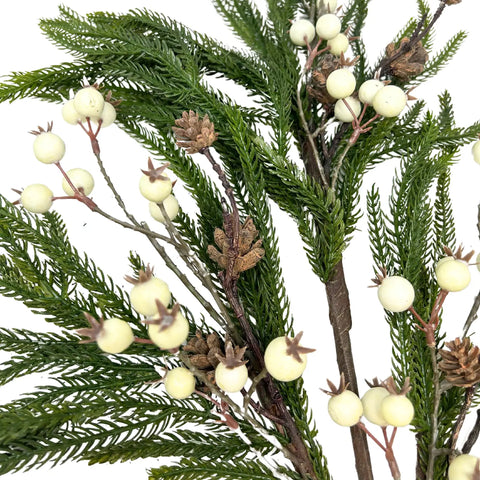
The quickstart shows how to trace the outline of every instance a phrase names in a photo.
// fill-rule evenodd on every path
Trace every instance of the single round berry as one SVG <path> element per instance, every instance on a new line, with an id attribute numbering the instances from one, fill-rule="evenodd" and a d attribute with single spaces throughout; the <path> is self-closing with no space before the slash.
<path id="1" fill-rule="evenodd" d="M 371 79 L 362 83 L 359 89 L 358 93 L 360 101 L 371 105 L 375 96 L 379 91 L 385 87 L 384 83 L 378 80 Z"/>
<path id="2" fill-rule="evenodd" d="M 80 168 L 75 168 L 66 172 L 69 178 L 73 184 L 78 190 L 82 189 L 85 195 L 89 195 L 93 191 L 94 185 L 94 181 L 93 177 L 87 170 Z M 64 177 L 62 183 L 62 187 L 65 193 L 70 196 L 74 196 L 74 191 L 68 183 Z"/>
<path id="3" fill-rule="evenodd" d="M 447 257 L 442 257 L 437 263 L 435 267 L 435 274 L 437 275 L 438 268 L 444 263 L 446 262 L 455 260 L 455 257 L 453 256 L 445 256 Z"/>
<path id="4" fill-rule="evenodd" d="M 59 136 L 49 131 L 44 131 L 35 137 L 33 148 L 35 157 L 41 162 L 47 164 L 51 164 L 59 162 L 63 157 L 65 153 L 65 144 Z"/>
<path id="5" fill-rule="evenodd" d="M 68 101 L 63 105 L 62 110 L 62 115 L 64 120 L 69 124 L 76 125 L 80 122 L 81 123 L 87 120 L 84 115 L 79 114 L 75 107 L 73 99 Z"/>
<path id="6" fill-rule="evenodd" d="M 383 279 L 381 284 L 378 288 L 377 294 L 380 302 L 385 309 L 392 312 L 402 312 L 406 310 L 411 306 L 412 306 L 415 295 L 414 289 L 411 283 L 406 279 L 400 276 L 390 276 Z"/>
<path id="7" fill-rule="evenodd" d="M 284 336 L 273 339 L 265 349 L 264 357 L 265 367 L 270 375 L 277 380 L 282 381 L 291 381 L 300 377 L 306 368 L 307 362 L 307 357 L 305 353 L 300 353 L 299 355 L 300 361 L 297 360 L 294 355 L 289 354 L 288 351 L 289 345 L 287 344 L 295 339 Z"/>
<path id="8" fill-rule="evenodd" d="M 399 115 L 405 107 L 407 102 L 407 96 L 401 88 L 393 85 L 387 85 L 379 90 L 373 99 L 372 105 L 377 114 L 389 118 L 395 117 Z"/>
<path id="9" fill-rule="evenodd" d="M 350 427 L 358 423 L 363 413 L 363 406 L 361 401 L 355 393 L 349 390 L 344 390 L 342 393 L 332 396 L 328 403 L 328 412 L 333 421 L 339 425 L 343 426 Z"/>
<path id="10" fill-rule="evenodd" d="M 174 322 L 163 330 L 159 324 L 150 324 L 148 330 L 149 337 L 161 350 L 168 350 L 177 348 L 184 343 L 188 336 L 189 332 L 189 324 L 185 317 L 179 312 L 175 316 Z"/>
<path id="11" fill-rule="evenodd" d="M 383 427 L 388 425 L 388 423 L 383 416 L 381 412 L 381 404 L 384 398 L 390 394 L 387 389 L 383 387 L 378 386 L 371 388 L 365 393 L 361 399 L 363 407 L 363 414 L 367 420 L 376 425 L 382 426 Z"/>
<path id="12" fill-rule="evenodd" d="M 248 379 L 248 368 L 244 365 L 231 368 L 226 366 L 220 361 L 215 370 L 215 381 L 219 388 L 228 393 L 232 393 L 239 392 L 245 385 Z"/>
<path id="13" fill-rule="evenodd" d="M 152 182 L 149 176 L 144 174 L 140 179 L 139 186 L 140 192 L 142 196 L 154 203 L 161 203 L 171 194 L 172 190 L 172 183 L 170 179 L 164 175 L 166 178 L 165 180 L 157 179 Z"/>
<path id="14" fill-rule="evenodd" d="M 475 468 L 480 459 L 472 455 L 466 454 L 462 454 L 454 458 L 450 463 L 448 471 L 448 480 L 472 480 L 473 478 Z"/>
<path id="15" fill-rule="evenodd" d="M 305 37 L 307 37 L 307 44 L 311 43 L 315 36 L 315 26 L 308 20 L 304 19 L 300 19 L 292 23 L 289 31 L 289 35 L 291 40 L 295 45 L 302 46 L 306 46 Z"/>
<path id="16" fill-rule="evenodd" d="M 471 277 L 467 263 L 461 260 L 452 259 L 452 260 L 442 262 L 441 264 L 437 264 L 436 273 L 437 281 L 441 289 L 451 292 L 455 292 L 463 290 L 469 285 Z"/>
<path id="17" fill-rule="evenodd" d="M 360 102 L 356 98 L 352 97 L 348 97 L 346 98 L 337 100 L 335 104 L 334 113 L 336 119 L 342 122 L 349 123 L 353 122 L 354 118 L 359 116 L 361 112 L 362 107 Z M 349 109 L 345 104 L 345 101 L 356 116 L 354 117 Z"/>
<path id="18" fill-rule="evenodd" d="M 178 367 L 168 371 L 164 380 L 165 389 L 172 398 L 179 399 L 184 399 L 190 396 L 195 390 L 195 377 L 190 371 L 183 367 Z"/>
<path id="19" fill-rule="evenodd" d="M 340 33 L 341 29 L 341 22 L 339 18 L 335 15 L 331 13 L 328 13 L 319 17 L 316 23 L 316 32 L 321 39 L 328 40 L 332 39 Z"/>
<path id="20" fill-rule="evenodd" d="M 328 77 L 326 83 L 326 87 L 328 92 L 332 97 L 336 99 L 340 99 L 348 97 L 354 92 L 356 84 L 356 79 L 352 72 L 345 68 L 334 70 Z"/>
<path id="21" fill-rule="evenodd" d="M 179 211 L 179 205 L 177 200 L 174 196 L 170 194 L 165 199 L 162 203 L 166 211 L 168 218 L 171 220 L 175 219 Z M 166 223 L 165 219 L 159 206 L 154 202 L 149 202 L 149 210 L 152 217 L 156 220 L 162 223 Z"/>
<path id="22" fill-rule="evenodd" d="M 105 103 L 103 96 L 95 87 L 90 86 L 82 89 L 77 92 L 74 97 L 74 107 L 79 114 L 92 119 L 97 119 L 101 116 Z"/>
<path id="23" fill-rule="evenodd" d="M 105 101 L 104 105 L 103 110 L 100 116 L 100 118 L 102 121 L 101 128 L 105 128 L 111 125 L 115 122 L 116 118 L 116 110 L 114 106 L 110 103 Z"/>
<path id="24" fill-rule="evenodd" d="M 333 38 L 327 41 L 327 46 L 330 46 L 329 52 L 335 56 L 339 56 L 347 51 L 349 46 L 349 40 L 347 36 L 341 33 L 340 33 Z"/>
<path id="25" fill-rule="evenodd" d="M 111 318 L 104 321 L 102 329 L 96 339 L 98 347 L 104 352 L 114 354 L 120 353 L 127 349 L 134 341 L 134 336 L 130 326 L 126 321 L 116 318 Z"/>
<path id="26" fill-rule="evenodd" d="M 22 192 L 20 198 L 21 203 L 26 210 L 32 213 L 46 213 L 52 205 L 53 201 L 52 202 L 53 195 L 52 191 L 46 186 L 42 184 L 33 184 L 26 187 Z"/>
<path id="27" fill-rule="evenodd" d="M 391 394 L 386 396 L 381 403 L 380 410 L 381 414 L 389 425 L 396 427 L 402 427 L 410 424 L 414 416 L 414 407 L 411 401 L 406 396 L 402 395 Z"/>
<path id="28" fill-rule="evenodd" d="M 148 280 L 135 284 L 130 293 L 130 300 L 133 308 L 139 313 L 146 316 L 155 316 L 158 312 L 158 308 L 156 302 L 158 299 L 164 306 L 168 306 L 171 300 L 171 294 L 169 289 L 167 283 L 157 277 L 151 276 Z"/>
<path id="29" fill-rule="evenodd" d="M 480 164 L 480 140 L 479 140 L 475 142 L 472 147 L 472 152 L 474 160 L 476 163 Z"/>

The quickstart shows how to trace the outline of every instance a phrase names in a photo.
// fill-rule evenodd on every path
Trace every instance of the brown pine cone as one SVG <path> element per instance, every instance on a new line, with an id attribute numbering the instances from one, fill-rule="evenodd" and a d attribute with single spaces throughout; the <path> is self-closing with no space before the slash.
<path id="1" fill-rule="evenodd" d="M 457 337 L 454 341 L 448 342 L 444 345 L 450 350 L 442 349 L 438 351 L 443 360 L 438 365 L 441 371 L 445 373 L 446 380 L 455 386 L 468 388 L 480 382 L 480 368 L 479 357 L 480 351 L 479 347 L 472 345 L 469 338 L 461 339 Z"/>
<path id="2" fill-rule="evenodd" d="M 419 41 L 411 48 L 403 53 L 397 58 L 391 62 L 388 71 L 389 74 L 397 78 L 403 82 L 408 82 L 411 78 L 421 74 L 424 70 L 425 64 L 428 59 L 428 54 L 421 41 Z M 400 52 L 404 45 L 410 43 L 410 38 L 406 37 L 401 39 L 398 48 L 396 48 L 395 43 L 390 43 L 386 48 L 386 57 L 391 58 L 395 56 Z"/>

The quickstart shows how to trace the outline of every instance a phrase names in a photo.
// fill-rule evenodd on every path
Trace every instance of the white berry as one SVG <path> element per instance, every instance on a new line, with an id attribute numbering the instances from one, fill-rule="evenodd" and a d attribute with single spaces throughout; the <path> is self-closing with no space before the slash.
<path id="1" fill-rule="evenodd" d="M 134 336 L 130 326 L 126 321 L 116 318 L 111 318 L 104 321 L 102 329 L 96 339 L 98 347 L 104 352 L 114 354 L 120 353 L 127 349 L 134 341 Z"/>
<path id="2" fill-rule="evenodd" d="M 165 389 L 172 398 L 179 399 L 184 399 L 191 395 L 195 390 L 195 377 L 190 371 L 183 367 L 179 367 L 169 370 L 164 380 Z"/>
<path id="3" fill-rule="evenodd" d="M 479 140 L 475 142 L 472 147 L 472 152 L 474 160 L 476 163 L 480 164 L 480 140 Z"/>
<path id="4" fill-rule="evenodd" d="M 363 413 L 363 406 L 361 401 L 355 393 L 349 390 L 346 390 L 339 394 L 331 397 L 328 403 L 328 412 L 333 421 L 339 425 L 343 426 L 350 427 L 358 423 Z"/>
<path id="5" fill-rule="evenodd" d="M 161 350 L 168 350 L 177 348 L 184 343 L 188 336 L 189 332 L 189 324 L 185 317 L 179 312 L 175 316 L 174 322 L 165 329 L 161 329 L 160 325 L 156 324 L 150 324 L 148 330 L 149 337 Z"/>
<path id="6" fill-rule="evenodd" d="M 469 285 L 471 277 L 467 263 L 461 260 L 453 259 L 447 261 L 439 261 L 435 270 L 438 284 L 444 290 L 451 292 L 455 292 L 463 290 Z"/>
<path id="7" fill-rule="evenodd" d="M 162 202 L 166 212 L 167 216 L 171 221 L 176 217 L 179 211 L 179 205 L 177 199 L 171 194 L 165 198 L 166 199 Z M 159 206 L 154 202 L 149 202 L 149 210 L 152 217 L 156 220 L 162 223 L 166 223 L 165 219 Z"/>
<path id="8" fill-rule="evenodd" d="M 381 284 L 378 288 L 377 294 L 380 302 L 385 309 L 392 312 L 402 312 L 406 310 L 411 306 L 412 306 L 415 295 L 414 289 L 411 283 L 406 279 L 400 276 L 390 276 L 383 279 Z"/>
<path id="9" fill-rule="evenodd" d="M 264 356 L 265 366 L 269 374 L 274 378 L 280 381 L 291 381 L 300 377 L 306 368 L 307 362 L 307 354 L 300 354 L 301 361 L 296 360 L 293 355 L 288 355 L 287 350 L 288 346 L 286 341 L 287 337 L 283 336 L 274 339 L 270 342 L 265 351 Z"/>
<path id="10" fill-rule="evenodd" d="M 59 162 L 63 157 L 65 153 L 65 144 L 59 136 L 49 131 L 45 131 L 36 136 L 33 146 L 35 157 L 41 162 L 47 164 L 51 164 Z"/>
<path id="11" fill-rule="evenodd" d="M 375 96 L 379 91 L 385 87 L 384 83 L 378 80 L 371 79 L 362 83 L 359 89 L 358 93 L 360 101 L 371 105 Z"/>
<path id="12" fill-rule="evenodd" d="M 339 56 L 347 51 L 349 46 L 349 40 L 347 36 L 341 33 L 340 33 L 333 38 L 327 41 L 327 46 L 330 46 L 329 52 L 334 55 Z"/>
<path id="13" fill-rule="evenodd" d="M 319 17 L 316 24 L 316 32 L 320 38 L 325 40 L 329 40 L 333 38 L 339 34 L 341 30 L 341 22 L 339 18 L 335 15 L 331 13 L 328 13 Z"/>
<path id="14" fill-rule="evenodd" d="M 229 368 L 220 361 L 215 370 L 215 381 L 219 388 L 228 393 L 232 393 L 239 392 L 245 385 L 248 379 L 248 370 L 245 365 Z"/>
<path id="15" fill-rule="evenodd" d="M 130 300 L 133 308 L 139 313 L 146 316 L 153 316 L 158 314 L 158 310 L 156 302 L 157 298 L 164 306 L 168 306 L 171 300 L 171 294 L 167 284 L 162 280 L 156 277 L 152 276 L 148 280 L 135 284 L 130 293 Z"/>
<path id="16" fill-rule="evenodd" d="M 407 96 L 401 88 L 393 85 L 388 85 L 379 90 L 373 99 L 372 105 L 376 112 L 378 114 L 388 118 L 396 117 L 400 114 L 407 104 Z"/>
<path id="17" fill-rule="evenodd" d="M 382 400 L 380 410 L 381 414 L 385 419 L 389 425 L 397 427 L 402 427 L 410 424 L 414 416 L 414 407 L 411 401 L 406 396 L 402 395 L 390 394 Z"/>
<path id="18" fill-rule="evenodd" d="M 332 97 L 336 99 L 340 99 L 348 97 L 354 92 L 356 84 L 356 79 L 352 72 L 345 68 L 334 70 L 328 77 L 326 83 L 326 87 L 328 92 Z"/>
<path id="19" fill-rule="evenodd" d="M 383 387 L 378 386 L 371 388 L 365 393 L 361 399 L 363 407 L 363 414 L 368 421 L 372 423 L 383 427 L 388 425 L 388 423 L 383 416 L 381 412 L 381 404 L 384 398 L 390 394 L 387 389 Z"/>
<path id="20" fill-rule="evenodd" d="M 450 463 L 448 471 L 448 480 L 472 480 L 475 468 L 480 459 L 472 455 L 467 454 L 463 454 L 454 458 Z"/>
<path id="21" fill-rule="evenodd" d="M 73 184 L 77 189 L 83 189 L 83 193 L 88 196 L 92 191 L 94 187 L 94 181 L 93 177 L 87 170 L 80 168 L 75 168 L 66 172 L 69 178 Z M 62 187 L 65 193 L 70 196 L 74 196 L 74 191 L 68 183 L 64 177 L 62 183 Z"/>
<path id="22" fill-rule="evenodd" d="M 304 19 L 300 19 L 292 23 L 289 31 L 289 35 L 291 40 L 295 45 L 306 46 L 305 37 L 307 37 L 307 43 L 311 43 L 315 36 L 315 26 L 308 20 Z"/>
<path id="23" fill-rule="evenodd" d="M 21 203 L 26 210 L 33 213 L 46 213 L 52 205 L 53 201 L 52 202 L 53 195 L 52 191 L 46 186 L 42 184 L 33 184 L 26 187 L 22 192 L 20 198 Z"/>
<path id="24" fill-rule="evenodd" d="M 103 96 L 96 88 L 90 86 L 82 89 L 77 92 L 74 97 L 74 107 L 79 114 L 92 119 L 97 119 L 101 116 L 105 103 Z"/>
<path id="25" fill-rule="evenodd" d="M 76 125 L 80 122 L 81 123 L 87 120 L 84 115 L 79 114 L 75 107 L 73 99 L 68 101 L 63 105 L 62 110 L 62 115 L 64 120 L 69 124 Z"/>
<path id="26" fill-rule="evenodd" d="M 102 121 L 101 128 L 105 128 L 113 124 L 116 119 L 116 110 L 114 106 L 110 103 L 105 101 L 104 106 L 100 118 Z"/>
<path id="27" fill-rule="evenodd" d="M 334 110 L 334 114 L 336 119 L 342 122 L 349 123 L 353 122 L 354 118 L 357 117 L 358 118 L 361 112 L 362 107 L 360 102 L 355 98 L 350 96 L 343 99 L 339 99 L 335 104 Z M 346 101 L 355 115 L 354 117 L 348 108 L 345 104 Z"/>
<path id="28" fill-rule="evenodd" d="M 149 176 L 144 174 L 140 179 L 139 186 L 140 192 L 142 196 L 151 201 L 155 203 L 160 203 L 164 201 L 171 193 L 172 189 L 172 183 L 170 179 L 164 175 L 163 176 L 167 179 L 157 179 L 151 183 Z"/>

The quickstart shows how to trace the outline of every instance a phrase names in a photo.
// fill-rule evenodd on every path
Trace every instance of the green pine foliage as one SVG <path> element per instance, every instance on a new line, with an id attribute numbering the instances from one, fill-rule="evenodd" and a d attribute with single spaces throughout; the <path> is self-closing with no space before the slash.
<path id="1" fill-rule="evenodd" d="M 219 136 L 213 147 L 232 188 L 242 220 L 252 217 L 266 254 L 258 264 L 239 278 L 238 295 L 247 321 L 262 350 L 274 337 L 295 333 L 283 275 L 272 201 L 295 221 L 313 272 L 329 285 L 365 211 L 368 217 L 371 248 L 375 266 L 409 278 L 415 289 L 415 310 L 427 319 L 439 290 L 432 270 L 445 245 L 455 248 L 455 232 L 449 191 L 450 171 L 462 146 L 478 138 L 480 124 L 457 128 L 449 92 L 441 93 L 439 114 L 426 110 L 423 101 L 417 101 L 398 119 L 374 119 L 370 108 L 363 119 L 373 126 L 350 145 L 351 125 L 338 122 L 309 139 L 316 126 L 326 123 L 321 102 L 312 96 L 304 81 L 303 59 L 288 37 L 289 20 L 303 14 L 315 18 L 317 2 L 267 0 L 265 13 L 253 0 L 212 0 L 218 12 L 241 42 L 242 48 L 228 47 L 160 14 L 139 9 L 123 14 L 98 12 L 83 17 L 63 5 L 58 18 L 41 20 L 40 26 L 51 42 L 72 54 L 75 60 L 35 71 L 11 74 L 0 86 L 0 102 L 32 97 L 59 103 L 86 78 L 103 78 L 104 85 L 122 102 L 117 108 L 119 126 L 146 148 L 156 160 L 167 161 L 196 204 L 195 212 L 182 211 L 173 222 L 181 242 L 186 242 L 211 281 L 189 264 L 201 283 L 217 293 L 215 308 L 203 301 L 204 312 L 194 316 L 186 305 L 181 308 L 190 323 L 192 339 L 197 331 L 236 335 L 240 324 L 218 278 L 218 265 L 207 255 L 207 247 L 214 243 L 214 231 L 223 225 L 222 196 L 206 159 L 193 158 L 177 147 L 171 128 L 184 111 L 192 110 L 211 119 Z M 276 425 L 251 407 L 227 412 L 238 424 L 238 431 L 226 425 L 226 413 L 199 394 L 180 401 L 169 398 L 158 384 L 161 369 L 179 365 L 181 360 L 148 344 L 135 343 L 122 355 L 103 355 L 95 344 L 81 345 L 74 330 L 87 326 L 84 314 L 127 319 L 139 339 L 147 339 L 147 327 L 132 309 L 126 293 L 86 255 L 72 245 L 59 214 L 31 215 L 1 197 L 0 204 L 0 293 L 17 299 L 60 329 L 58 333 L 39 333 L 22 329 L 0 330 L 0 349 L 13 354 L 0 371 L 0 386 L 29 373 L 48 372 L 54 383 L 0 407 L 0 474 L 71 460 L 86 460 L 92 464 L 175 456 L 181 459 L 151 470 L 149 479 L 276 479 L 281 474 L 294 480 L 311 478 L 278 458 L 292 441 L 283 425 Z M 413 423 L 418 449 L 418 470 L 426 471 L 431 448 L 435 394 L 434 371 L 424 333 L 415 327 L 416 321 L 409 313 L 386 314 L 392 341 L 392 374 L 399 385 L 409 376 L 416 414 Z M 279 393 L 305 447 L 312 471 L 318 480 L 331 479 L 302 380 L 277 385 Z M 463 389 L 453 387 L 443 394 L 438 409 L 437 448 L 448 444 L 463 401 Z M 406 89 L 429 79 L 448 63 L 466 37 L 461 31 L 428 61 L 422 73 L 402 83 L 397 77 L 392 82 Z M 376 186 L 370 188 L 365 206 L 361 195 L 365 174 L 381 163 L 400 158 L 388 203 Z M 343 21 L 352 36 L 361 36 L 369 10 L 369 0 L 352 0 L 344 6 Z M 418 15 L 391 39 L 397 46 L 403 37 L 416 35 L 436 18 L 425 1 L 417 0 Z M 358 84 L 374 75 L 382 59 L 371 66 L 361 38 L 351 44 L 357 59 L 354 69 Z M 217 79 L 242 88 L 252 102 L 225 94 L 217 85 Z M 446 456 L 437 457 L 434 478 L 445 478 Z M 135 273 L 146 266 L 142 258 L 132 251 L 129 261 Z M 218 326 L 220 314 L 228 316 L 234 331 L 226 332 Z M 423 37 L 423 45 L 429 53 L 434 45 L 432 28 Z M 316 149 L 326 178 L 323 182 L 310 152 Z M 166 264 L 182 279 L 187 277 L 170 259 Z M 165 259 L 165 250 L 150 236 L 151 243 Z M 444 344 L 440 328 L 436 333 L 438 349 Z M 323 54 L 315 60 L 314 68 L 322 67 Z"/>

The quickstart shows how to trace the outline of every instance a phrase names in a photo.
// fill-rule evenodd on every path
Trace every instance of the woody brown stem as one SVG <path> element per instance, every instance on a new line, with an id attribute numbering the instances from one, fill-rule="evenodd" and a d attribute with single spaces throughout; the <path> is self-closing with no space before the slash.
<path id="1" fill-rule="evenodd" d="M 220 180 L 230 203 L 231 213 L 223 211 L 225 233 L 231 243 L 227 253 L 228 261 L 226 270 L 221 272 L 219 276 L 228 300 L 245 336 L 248 349 L 252 353 L 251 368 L 254 374 L 259 374 L 265 367 L 261 346 L 252 329 L 239 298 L 237 286 L 238 276 L 234 272 L 235 262 L 239 255 L 239 236 L 240 222 L 238 209 L 232 188 L 225 173 L 213 157 L 207 146 L 199 151 L 206 156 Z M 304 479 L 317 480 L 313 464 L 296 423 L 288 410 L 280 393 L 271 376 L 267 375 L 258 385 L 258 394 L 261 401 L 268 411 L 282 420 L 282 424 L 276 424 L 279 431 L 285 431 L 291 441 L 285 448 L 291 453 L 288 457 L 297 471 Z"/>
<path id="2" fill-rule="evenodd" d="M 334 268 L 331 278 L 325 283 L 325 287 L 328 301 L 330 322 L 333 329 L 339 371 L 344 374 L 346 383 L 349 383 L 349 389 L 358 394 L 358 388 L 351 345 L 349 333 L 352 323 L 348 289 L 345 280 L 342 260 Z M 357 472 L 359 480 L 373 480 L 373 476 L 367 440 L 365 433 L 356 426 L 350 428 Z"/>
<path id="3" fill-rule="evenodd" d="M 460 412 L 457 418 L 450 441 L 450 446 L 452 454 L 455 450 L 456 446 L 460 432 L 465 420 L 468 411 L 471 405 L 473 397 L 475 390 L 475 386 L 471 386 L 465 390 L 465 399 Z"/>
<path id="4" fill-rule="evenodd" d="M 465 443 L 463 446 L 462 451 L 463 454 L 469 454 L 473 446 L 474 446 L 477 441 L 480 434 L 480 410 L 479 408 L 476 412 L 477 416 L 474 426 L 469 434 Z"/>

